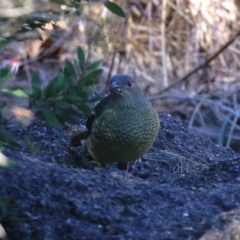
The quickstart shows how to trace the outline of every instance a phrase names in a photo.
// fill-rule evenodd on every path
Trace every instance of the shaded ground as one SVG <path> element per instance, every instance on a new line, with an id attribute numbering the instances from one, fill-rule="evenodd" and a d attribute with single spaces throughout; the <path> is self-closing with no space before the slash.
<path id="1" fill-rule="evenodd" d="M 192 240 L 196 239 L 207 240 L 218 239 L 223 240 L 240 238 L 240 232 L 238 228 L 240 221 L 240 156 L 229 149 L 220 147 L 188 130 L 180 121 L 160 112 L 161 126 L 159 137 L 150 151 L 142 160 L 130 168 L 131 172 L 119 171 L 114 164 L 105 169 L 98 169 L 81 147 L 72 150 L 69 146 L 69 139 L 78 129 L 68 126 L 61 131 L 52 128 L 40 120 L 36 120 L 28 129 L 23 127 L 11 126 L 12 131 L 16 136 L 22 147 L 15 149 L 6 148 L 4 152 L 9 158 L 16 161 L 18 165 L 14 168 L 0 168 L 0 196 L 7 197 L 18 206 L 18 217 L 25 218 L 24 223 L 17 223 L 6 218 L 2 223 L 10 239 L 37 239 L 41 240 L 76 239 L 182 239 Z M 26 134 L 34 146 L 38 148 L 39 152 L 34 153 L 25 147 L 23 140 Z"/>

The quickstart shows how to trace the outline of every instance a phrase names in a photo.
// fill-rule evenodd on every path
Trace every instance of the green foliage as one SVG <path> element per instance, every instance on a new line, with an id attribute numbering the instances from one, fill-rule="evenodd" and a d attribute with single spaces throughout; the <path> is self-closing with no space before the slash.
<path id="1" fill-rule="evenodd" d="M 25 145 L 28 150 L 29 151 L 33 153 L 35 153 L 39 152 L 39 149 L 36 147 L 34 145 L 31 140 L 30 140 L 28 136 L 25 136 L 24 139 Z"/>
<path id="2" fill-rule="evenodd" d="M 9 88 L 7 89 L 2 87 L 4 82 L 10 79 L 12 76 L 9 66 L 0 70 L 0 94 L 1 96 L 4 92 L 10 94 L 17 96 L 26 96 L 24 91 L 18 88 Z M 2 113 L 3 104 L 0 101 L 0 145 L 2 145 L 2 143 L 7 143 L 11 145 L 16 146 L 17 144 L 13 136 L 6 128 L 7 121 L 4 117 Z"/>
<path id="3" fill-rule="evenodd" d="M 6 167 L 11 168 L 17 166 L 17 163 L 15 161 L 7 160 L 7 162 L 3 164 L 4 163 L 0 162 L 0 167 Z"/>
<path id="4" fill-rule="evenodd" d="M 1 70 L 0 68 L 0 94 L 4 92 L 7 92 L 13 94 L 17 96 L 18 95 L 25 95 L 26 97 L 26 93 L 24 93 L 24 91 L 18 88 L 9 88 L 7 89 L 3 87 L 5 82 L 9 81 L 10 80 L 15 76 L 15 72 L 12 72 L 12 71 L 11 67 L 7 65 L 7 66 L 2 68 Z"/>
<path id="5" fill-rule="evenodd" d="M 2 121 L 3 122 L 1 127 L 0 125 L 0 144 L 1 142 L 4 143 L 8 143 L 12 145 L 16 145 L 15 146 L 17 145 L 15 140 L 13 136 L 6 128 L 3 124 L 4 124 L 4 121 Z M 1 125 L 1 122 L 0 123 Z"/>
<path id="6" fill-rule="evenodd" d="M 0 198 L 0 221 L 2 221 L 7 214 L 9 207 L 9 200 L 6 198 Z"/>
<path id="7" fill-rule="evenodd" d="M 6 92 L 4 93 L 9 93 L 17 97 L 22 97 L 27 98 L 28 96 L 28 95 L 24 90 L 19 88 L 11 87 L 12 88 L 9 88 L 5 89 L 7 88 L 0 89 L 0 90 L 2 93 Z"/>
<path id="8" fill-rule="evenodd" d="M 8 198 L 4 197 L 0 197 L 0 223 L 12 221 L 10 222 L 16 222 L 21 223 L 26 221 L 26 219 L 18 217 L 18 208 L 16 204 L 11 202 Z"/>
<path id="9" fill-rule="evenodd" d="M 6 67 L 0 70 L 0 84 L 2 84 L 6 81 L 11 77 L 11 68 L 10 67 Z"/>
<path id="10" fill-rule="evenodd" d="M 92 96 L 98 84 L 98 79 L 103 70 L 98 68 L 102 61 L 98 61 L 91 63 L 86 62 L 86 58 L 84 52 L 80 46 L 77 51 L 78 60 L 73 63 L 66 59 L 65 63 L 64 72 L 59 74 L 53 79 L 49 83 L 42 91 L 41 87 L 40 80 L 37 74 L 32 77 L 32 92 L 30 95 L 30 105 L 38 109 L 41 115 L 48 123 L 57 128 L 61 128 L 63 123 L 78 123 L 77 119 L 80 110 L 87 117 L 93 113 L 93 106 L 94 102 L 98 101 L 100 97 Z"/>
<path id="11" fill-rule="evenodd" d="M 81 70 L 83 70 L 85 65 L 85 55 L 82 49 L 83 48 L 78 48 L 77 52 L 78 56 L 79 65 Z"/>
<path id="12" fill-rule="evenodd" d="M 126 17 L 126 15 L 122 9 L 122 8 L 118 6 L 118 5 L 114 3 L 109 1 L 106 1 L 103 3 L 106 8 L 116 15 L 124 18 Z"/>
<path id="13" fill-rule="evenodd" d="M 96 101 L 100 100 L 100 96 L 93 96 L 93 94 L 96 89 L 98 83 L 98 79 L 102 72 L 99 68 L 101 61 L 96 61 L 92 63 L 87 62 L 84 52 L 80 46 L 77 51 L 78 60 L 73 63 L 66 59 L 65 63 L 64 72 L 59 74 L 49 82 L 49 84 L 43 89 L 41 89 L 41 81 L 38 74 L 32 74 L 32 86 L 31 91 L 28 95 L 24 90 L 17 88 L 4 88 L 0 84 L 0 92 L 10 94 L 17 97 L 29 97 L 30 107 L 38 110 L 40 114 L 48 123 L 57 128 L 61 128 L 65 122 L 77 124 L 78 122 L 77 118 L 81 112 L 88 117 L 93 113 L 93 106 Z M 0 143 L 7 143 L 15 146 L 17 145 L 12 134 L 6 129 L 7 122 L 2 113 L 2 106 L 0 101 Z M 4 83 L 9 77 L 9 70 L 2 69 L 0 80 L 4 79 Z"/>
<path id="14" fill-rule="evenodd" d="M 101 61 L 96 61 L 89 64 L 83 50 L 79 47 L 77 50 L 77 55 L 78 59 L 72 63 L 66 59 L 64 72 L 57 75 L 48 85 L 45 89 L 41 89 L 41 80 L 37 74 L 32 74 L 31 93 L 26 93 L 23 89 L 17 88 L 4 88 L 3 84 L 14 76 L 9 67 L 0 69 L 0 94 L 9 94 L 18 97 L 22 97 L 29 98 L 30 106 L 38 110 L 43 118 L 44 117 L 52 126 L 60 128 L 64 122 L 77 123 L 77 117 L 80 111 L 88 117 L 93 111 L 93 103 L 101 99 L 99 96 L 92 96 L 97 87 L 98 79 L 102 72 L 99 68 Z M 40 14 L 36 14 L 38 4 L 42 4 L 42 0 L 35 6 L 29 8 L 29 1 L 23 0 L 21 4 L 16 6 L 14 1 L 11 9 L 18 7 L 22 11 L 16 12 L 17 15 L 10 14 L 11 11 L 0 10 L 0 49 L 13 41 L 21 41 L 33 38 L 34 39 L 42 37 L 36 29 L 42 29 L 44 32 L 46 23 L 51 23 L 55 31 L 59 30 L 55 23 L 60 19 L 74 19 L 74 16 L 80 16 L 85 5 L 83 3 L 91 4 L 91 1 L 69 0 L 51 0 L 54 4 L 54 9 L 47 10 L 43 10 L 44 17 Z M 3 115 L 2 111 L 4 104 L 0 102 L 0 145 L 6 144 L 17 145 L 12 134 L 7 129 L 7 120 Z M 103 2 L 99 0 L 94 2 L 101 2 L 110 11 L 120 17 L 126 17 L 124 11 L 115 3 L 108 1 Z M 64 10 L 61 5 L 67 6 Z"/>

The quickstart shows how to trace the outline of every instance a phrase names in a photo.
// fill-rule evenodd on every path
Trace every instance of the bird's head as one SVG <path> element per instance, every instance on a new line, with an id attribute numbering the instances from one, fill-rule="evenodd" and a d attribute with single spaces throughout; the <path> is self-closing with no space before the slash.
<path id="1" fill-rule="evenodd" d="M 118 74 L 111 78 L 109 89 L 111 93 L 111 95 L 119 99 L 119 98 L 126 99 L 134 99 L 136 100 L 140 98 L 145 100 L 145 98 L 141 90 L 134 79 L 131 76 L 123 74 Z"/>

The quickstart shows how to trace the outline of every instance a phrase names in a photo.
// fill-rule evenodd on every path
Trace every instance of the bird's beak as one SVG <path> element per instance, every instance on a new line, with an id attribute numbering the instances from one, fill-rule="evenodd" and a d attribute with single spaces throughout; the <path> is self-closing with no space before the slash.
<path id="1" fill-rule="evenodd" d="M 119 85 L 114 81 L 110 84 L 109 90 L 112 92 L 115 92 L 120 93 L 121 91 L 121 89 Z"/>

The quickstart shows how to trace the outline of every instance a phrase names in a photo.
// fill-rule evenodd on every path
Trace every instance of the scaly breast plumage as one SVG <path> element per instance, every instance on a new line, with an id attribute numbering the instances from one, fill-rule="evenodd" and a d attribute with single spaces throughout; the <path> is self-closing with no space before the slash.
<path id="1" fill-rule="evenodd" d="M 127 144 L 137 143 L 136 144 L 144 142 L 150 139 L 155 138 L 157 124 L 155 120 L 153 121 L 151 114 L 147 113 L 146 114 L 139 112 L 131 110 L 131 114 L 129 114 L 129 111 L 123 111 L 117 112 L 113 110 L 108 110 L 101 116 L 93 126 L 92 131 L 92 137 L 102 145 L 110 149 L 112 144 L 116 148 L 120 148 Z"/>

